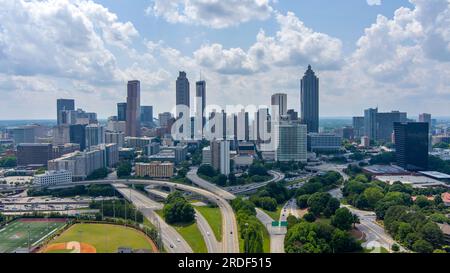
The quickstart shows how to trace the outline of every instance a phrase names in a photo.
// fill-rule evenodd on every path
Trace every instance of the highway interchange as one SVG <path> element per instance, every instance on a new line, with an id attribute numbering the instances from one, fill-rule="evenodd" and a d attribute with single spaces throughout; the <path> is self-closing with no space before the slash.
<path id="1" fill-rule="evenodd" d="M 239 194 L 255 191 L 271 182 L 279 182 L 285 178 L 283 174 L 274 171 L 270 172 L 273 177 L 269 182 L 252 184 L 242 187 L 237 187 L 224 189 L 204 180 L 197 175 L 197 168 L 191 168 L 186 177 L 196 186 L 153 180 L 119 180 L 113 175 L 104 180 L 75 182 L 59 185 L 58 188 L 71 187 L 79 185 L 104 184 L 111 184 L 127 199 L 135 205 L 151 223 L 160 229 L 162 240 L 166 250 L 171 253 L 193 253 L 192 249 L 189 245 L 175 229 L 166 223 L 155 211 L 162 209 L 163 205 L 140 192 L 127 186 L 139 184 L 146 185 L 146 191 L 163 199 L 167 198 L 167 193 L 153 188 L 155 187 L 164 187 L 187 192 L 198 195 L 219 207 L 222 215 L 222 242 L 218 242 L 205 218 L 197 212 L 196 217 L 197 224 L 205 242 L 209 253 L 239 253 L 238 228 L 234 212 L 228 201 L 233 200 Z M 366 212 L 347 206 L 351 212 L 359 216 L 361 222 L 357 228 L 366 235 L 366 241 L 362 246 L 367 247 L 381 246 L 389 251 L 395 242 L 376 221 L 376 217 L 373 212 Z M 284 239 L 286 232 L 286 228 L 272 227 L 272 222 L 276 220 L 285 221 L 289 215 L 300 216 L 294 200 L 290 200 L 283 208 L 280 219 L 273 219 L 261 210 L 257 209 L 257 217 L 268 229 L 271 239 L 271 253 L 284 253 Z M 345 179 L 349 178 L 342 170 L 346 167 L 342 165 L 325 164 L 313 168 L 318 171 L 338 171 Z M 342 192 L 340 188 L 329 191 L 332 196 L 342 200 Z M 70 201 L 66 200 L 60 204 L 66 207 Z M 73 209 L 78 208 L 81 204 L 72 203 Z"/>

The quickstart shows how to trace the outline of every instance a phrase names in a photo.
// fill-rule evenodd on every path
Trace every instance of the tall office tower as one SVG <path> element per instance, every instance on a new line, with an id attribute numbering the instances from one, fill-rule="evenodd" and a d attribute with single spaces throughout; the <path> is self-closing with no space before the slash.
<path id="1" fill-rule="evenodd" d="M 291 109 L 287 111 L 287 115 L 288 115 L 290 120 L 293 121 L 297 121 L 299 117 L 298 115 L 298 111 L 297 113 L 294 109 Z"/>
<path id="2" fill-rule="evenodd" d="M 47 161 L 52 160 L 53 152 L 53 148 L 52 144 L 21 144 L 17 146 L 17 162 L 18 166 L 37 165 L 42 165 L 47 166 Z"/>
<path id="3" fill-rule="evenodd" d="M 135 137 L 139 137 L 141 129 L 140 126 L 140 116 L 141 112 L 140 107 L 140 82 L 136 80 L 134 81 L 129 81 L 127 88 L 127 98 L 126 127 L 126 136 Z"/>
<path id="4" fill-rule="evenodd" d="M 83 125 L 80 124 L 76 125 L 71 125 L 69 131 L 70 129 L 70 143 L 79 144 L 80 146 L 80 151 L 84 151 L 86 148 L 86 125 Z"/>
<path id="5" fill-rule="evenodd" d="M 419 115 L 419 122 L 426 123 L 430 124 L 429 125 L 429 131 L 431 134 L 432 130 L 432 115 L 430 114 L 424 113 Z"/>
<path id="6" fill-rule="evenodd" d="M 308 133 L 319 133 L 319 79 L 309 65 L 307 70 L 301 82 L 301 117 L 302 123 L 306 124 L 308 128 Z"/>
<path id="7" fill-rule="evenodd" d="M 202 117 L 202 129 L 205 125 L 206 121 L 205 113 L 206 105 L 206 81 L 198 81 L 196 84 L 196 111 L 198 115 Z"/>
<path id="8" fill-rule="evenodd" d="M 141 106 L 141 124 L 144 126 L 148 127 L 152 127 L 153 123 L 153 106 Z"/>
<path id="9" fill-rule="evenodd" d="M 394 123 L 397 122 L 406 122 L 407 120 L 407 113 L 400 112 L 398 111 L 391 111 L 393 112 L 381 113 L 377 113 L 376 121 L 377 123 L 376 131 L 377 129 L 376 136 L 376 140 L 382 142 L 391 142 L 392 138 L 392 135 L 394 131 Z"/>
<path id="10" fill-rule="evenodd" d="M 176 85 L 176 98 L 177 114 L 176 118 L 180 118 L 180 110 L 178 110 L 178 106 L 185 106 L 189 108 L 190 106 L 190 86 L 189 81 L 186 75 L 186 72 L 179 72 L 179 77 L 177 78 Z"/>
<path id="11" fill-rule="evenodd" d="M 249 113 L 244 111 L 246 109 L 242 109 L 237 115 L 236 123 L 237 123 L 235 127 L 236 132 L 237 140 L 244 141 L 248 141 L 249 139 Z"/>
<path id="12" fill-rule="evenodd" d="M 57 125 L 66 124 L 68 123 L 66 122 L 64 122 L 62 115 L 61 116 L 62 111 L 74 111 L 75 109 L 75 101 L 72 99 L 58 99 L 57 102 Z"/>
<path id="13" fill-rule="evenodd" d="M 70 126 L 68 125 L 60 125 L 53 128 L 53 145 L 61 145 L 65 144 L 70 143 Z"/>
<path id="14" fill-rule="evenodd" d="M 285 116 L 287 115 L 287 94 L 283 94 L 280 93 L 272 95 L 271 100 L 272 109 L 274 107 L 278 107 L 278 117 Z M 271 113 L 274 115 L 277 113 Z"/>
<path id="15" fill-rule="evenodd" d="M 86 126 L 86 132 L 85 137 L 86 135 L 86 147 L 89 148 L 93 146 L 96 146 L 100 144 L 104 144 L 105 142 L 105 131 L 103 126 L 91 124 L 91 125 Z"/>
<path id="16" fill-rule="evenodd" d="M 172 114 L 169 112 L 159 113 L 159 123 L 160 127 L 167 128 L 169 125 L 172 118 Z"/>
<path id="17" fill-rule="evenodd" d="M 364 132 L 365 136 L 369 137 L 370 141 L 374 141 L 377 140 L 377 122 L 378 108 L 373 109 L 372 108 L 365 110 L 364 121 Z"/>
<path id="18" fill-rule="evenodd" d="M 118 121 L 126 121 L 127 107 L 127 103 L 118 103 L 117 106 L 117 113 Z"/>
<path id="19" fill-rule="evenodd" d="M 429 143 L 428 132 L 429 131 L 427 123 L 414 122 L 404 123 L 399 122 L 394 124 L 395 143 L 397 163 L 400 167 L 410 171 L 424 171 L 428 169 L 428 147 Z"/>
<path id="20" fill-rule="evenodd" d="M 231 171 L 230 168 L 230 142 L 228 141 L 220 141 L 220 173 L 224 175 L 229 175 Z"/>
<path id="21" fill-rule="evenodd" d="M 219 170 L 221 174 L 227 175 L 230 174 L 230 142 L 228 141 L 212 141 L 211 144 L 211 164 L 214 169 Z"/>
<path id="22" fill-rule="evenodd" d="M 364 117 L 353 117 L 353 122 L 354 136 L 355 138 L 359 138 L 363 137 L 365 133 L 364 126 Z"/>
<path id="23" fill-rule="evenodd" d="M 255 116 L 257 123 L 257 129 L 256 127 L 257 133 L 257 141 L 260 142 L 266 142 L 270 140 L 271 127 L 270 120 L 269 109 L 265 108 L 260 108 L 262 109 L 259 109 Z"/>
<path id="24" fill-rule="evenodd" d="M 218 141 L 211 141 L 211 163 L 212 167 L 216 170 L 219 170 L 220 168 L 220 142 Z"/>
<path id="25" fill-rule="evenodd" d="M 276 144 L 275 149 L 275 161 L 286 162 L 294 161 L 297 162 L 307 162 L 307 125 L 296 122 L 282 122 L 274 126 L 278 127 L 274 130 L 278 133 L 274 140 Z"/>

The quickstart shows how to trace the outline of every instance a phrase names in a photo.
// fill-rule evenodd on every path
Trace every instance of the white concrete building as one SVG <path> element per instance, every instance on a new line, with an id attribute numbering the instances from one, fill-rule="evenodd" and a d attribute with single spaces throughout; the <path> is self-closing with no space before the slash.
<path id="1" fill-rule="evenodd" d="M 54 186 L 60 184 L 72 183 L 72 174 L 70 171 L 62 170 L 60 171 L 49 171 L 44 174 L 34 176 L 34 184 L 42 186 Z"/>

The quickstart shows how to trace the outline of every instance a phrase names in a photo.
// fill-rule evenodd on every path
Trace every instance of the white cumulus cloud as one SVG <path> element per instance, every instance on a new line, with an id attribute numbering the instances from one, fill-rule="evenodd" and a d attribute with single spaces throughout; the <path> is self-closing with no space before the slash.
<path id="1" fill-rule="evenodd" d="M 146 14 L 164 18 L 169 23 L 181 23 L 205 26 L 213 28 L 225 28 L 238 25 L 252 20 L 266 20 L 271 16 L 273 9 L 270 4 L 271 0 L 230 0 L 226 1 L 220 0 L 154 0 L 152 4 L 146 10 Z"/>

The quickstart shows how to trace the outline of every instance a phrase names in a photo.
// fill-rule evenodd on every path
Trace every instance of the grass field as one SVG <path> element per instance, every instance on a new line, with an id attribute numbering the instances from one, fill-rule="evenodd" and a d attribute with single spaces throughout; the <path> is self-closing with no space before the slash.
<path id="1" fill-rule="evenodd" d="M 207 247 L 203 237 L 198 227 L 196 222 L 195 222 L 191 224 L 181 225 L 171 225 L 181 236 L 187 242 L 194 252 L 195 253 L 208 253 Z M 164 219 L 162 210 L 157 210 L 159 211 L 154 211 Z"/>
<path id="2" fill-rule="evenodd" d="M 213 231 L 216 238 L 220 243 L 222 240 L 222 217 L 220 209 L 217 207 L 213 208 L 213 207 L 204 206 L 202 207 L 196 207 L 196 208 L 208 222 L 208 223 Z"/>
<path id="3" fill-rule="evenodd" d="M 281 211 L 283 207 L 283 205 L 278 205 L 276 211 L 274 211 L 262 210 L 265 212 L 275 221 L 279 221 L 281 215 Z"/>
<path id="4" fill-rule="evenodd" d="M 48 244 L 49 246 L 63 243 L 78 242 L 86 244 L 93 247 L 96 253 L 117 253 L 118 247 L 125 247 L 135 249 L 141 249 L 153 251 L 151 240 L 142 233 L 134 229 L 121 226 L 102 224 L 76 224 L 71 227 L 60 236 Z M 69 251 L 62 249 L 59 250 L 43 251 L 49 253 L 66 253 Z"/>
<path id="5" fill-rule="evenodd" d="M 10 253 L 15 251 L 20 248 L 24 248 L 28 249 L 29 245 L 32 248 L 38 245 L 38 244 L 64 226 L 66 223 L 64 219 L 59 219 L 55 220 L 49 219 L 48 221 L 45 219 L 20 219 L 15 221 L 0 229 L 0 253 Z"/>

